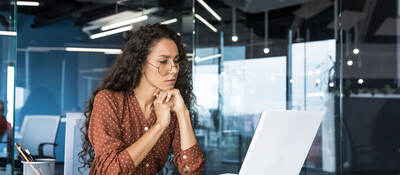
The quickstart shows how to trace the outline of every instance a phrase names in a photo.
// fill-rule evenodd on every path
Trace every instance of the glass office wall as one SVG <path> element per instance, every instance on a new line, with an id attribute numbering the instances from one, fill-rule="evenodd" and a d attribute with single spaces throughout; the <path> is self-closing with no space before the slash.
<path id="1" fill-rule="evenodd" d="M 334 174 L 338 172 L 336 165 L 336 146 L 335 119 L 339 119 L 340 115 L 338 106 L 339 80 L 336 68 L 340 67 L 337 37 L 336 15 L 339 11 L 338 2 L 327 0 L 320 0 L 264 1 L 260 0 L 248 1 L 230 1 L 226 0 L 208 1 L 195 0 L 195 37 L 194 80 L 195 90 L 199 107 L 199 126 L 197 131 L 207 157 L 205 174 L 238 173 L 251 141 L 262 112 L 266 110 L 289 110 L 320 111 L 324 113 L 323 121 L 302 168 L 301 174 Z"/>
<path id="2" fill-rule="evenodd" d="M 342 159 L 339 164 L 342 169 L 343 174 L 372 174 L 387 175 L 400 173 L 400 124 L 400 111 L 398 108 L 400 104 L 400 83 L 399 31 L 400 1 L 396 0 L 378 1 L 380 0 L 356 1 L 346 1 L 342 0 L 341 4 L 343 55 L 343 117 L 342 130 L 343 134 L 342 151 Z"/>
<path id="3" fill-rule="evenodd" d="M 12 132 L 14 121 L 14 112 L 15 98 L 14 94 L 15 90 L 14 85 L 16 80 L 15 79 L 17 61 L 16 58 L 17 31 L 17 11 L 16 6 L 13 0 L 5 0 L 0 3 L 0 51 L 0 70 L 1 68 L 0 77 L 0 101 L 1 99 L 0 109 L 0 172 L 4 172 L 9 174 L 12 173 L 13 160 L 12 157 L 13 153 Z"/>
<path id="4" fill-rule="evenodd" d="M 300 174 L 399 174 L 399 148 L 398 102 L 400 69 L 398 51 L 398 30 L 399 2 L 395 0 L 380 1 L 304 0 L 269 1 L 261 0 L 244 1 L 222 0 L 143 1 L 123 0 L 110 2 L 79 2 L 79 6 L 71 2 L 48 2 L 35 7 L 18 6 L 18 45 L 16 35 L 16 5 L 11 2 L 1 2 L 2 25 L 0 31 L 7 31 L 1 34 L 1 98 L 6 104 L 5 116 L 15 130 L 15 141 L 29 143 L 29 139 L 38 140 L 41 135 L 39 129 L 35 137 L 24 137 L 23 127 L 26 116 L 38 115 L 60 117 L 60 124 L 53 130 L 57 147 L 46 146 L 44 151 L 56 157 L 56 174 L 63 174 L 65 145 L 69 143 L 65 138 L 66 127 L 65 114 L 73 112 L 82 113 L 87 100 L 119 53 L 129 32 L 123 32 L 98 38 L 102 26 L 135 17 L 148 16 L 147 20 L 133 24 L 132 28 L 149 23 L 166 23 L 181 35 L 188 49 L 188 58 L 193 64 L 193 83 L 199 109 L 194 125 L 199 142 L 207 156 L 205 174 L 238 173 L 248 149 L 261 114 L 265 110 L 286 110 L 319 111 L 324 113 L 323 120 L 304 163 Z M 5 143 L 0 148 L 0 159 L 11 155 L 16 160 L 16 154 L 10 154 Z M 163 174 L 177 174 L 170 160 L 163 170 Z M 7 159 L 0 164 L 0 170 L 7 171 Z M 21 165 L 16 161 L 15 171 L 21 172 Z M 7 141 L 7 135 L 2 135 L 2 141 Z"/>

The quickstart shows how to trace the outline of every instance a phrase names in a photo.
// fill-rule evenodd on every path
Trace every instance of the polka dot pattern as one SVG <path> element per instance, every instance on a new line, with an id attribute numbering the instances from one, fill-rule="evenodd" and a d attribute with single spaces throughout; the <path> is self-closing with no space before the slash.
<path id="1" fill-rule="evenodd" d="M 126 100 L 125 107 L 123 105 L 123 94 L 119 92 L 115 92 L 108 90 L 102 90 L 96 95 L 89 125 L 88 132 L 89 140 L 95 152 L 95 157 L 90 170 L 90 175 L 107 174 L 141 174 L 146 175 L 155 174 L 162 170 L 168 158 L 171 146 L 174 154 L 174 163 L 178 168 L 179 172 L 184 175 L 201 174 L 204 169 L 205 157 L 198 143 L 186 150 L 181 150 L 179 125 L 175 113 L 171 113 L 171 123 L 148 154 L 139 165 L 135 167 L 132 159 L 126 149 L 137 140 L 155 124 L 157 118 L 154 109 L 148 118 L 145 117 L 134 94 L 130 95 Z"/>

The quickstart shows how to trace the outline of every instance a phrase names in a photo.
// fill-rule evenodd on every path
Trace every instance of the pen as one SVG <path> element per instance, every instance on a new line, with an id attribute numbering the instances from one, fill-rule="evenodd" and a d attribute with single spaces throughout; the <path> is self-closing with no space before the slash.
<path id="1" fill-rule="evenodd" d="M 27 157 L 22 149 L 18 143 L 15 143 L 15 145 L 17 149 L 20 154 L 24 158 L 26 162 L 33 162 L 33 160 L 32 160 Z M 39 171 L 35 168 L 31 165 L 33 164 L 29 164 L 31 168 L 32 168 L 36 175 L 41 175 Z"/>
<path id="2" fill-rule="evenodd" d="M 30 158 L 33 163 L 35 161 L 33 157 L 28 149 L 25 149 L 25 152 L 28 158 Z"/>
<path id="3" fill-rule="evenodd" d="M 31 162 L 31 161 L 24 153 L 24 152 L 18 143 L 15 143 L 15 145 L 17 148 L 17 149 L 22 156 L 25 160 L 27 162 Z"/>

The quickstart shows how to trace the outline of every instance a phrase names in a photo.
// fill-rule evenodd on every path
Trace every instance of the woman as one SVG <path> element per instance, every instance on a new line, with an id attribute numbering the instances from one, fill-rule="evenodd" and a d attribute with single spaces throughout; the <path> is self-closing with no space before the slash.
<path id="1" fill-rule="evenodd" d="M 4 117 L 5 107 L 4 103 L 1 99 L 0 101 L 0 137 L 1 139 L 6 132 L 7 134 L 7 149 L 9 153 L 12 148 L 12 127 L 11 125 L 7 120 L 5 115 Z M 12 154 L 8 154 L 8 157 L 11 158 Z"/>
<path id="2" fill-rule="evenodd" d="M 192 91 L 191 74 L 190 64 L 186 57 L 184 46 L 179 35 L 164 25 L 154 24 L 144 26 L 133 32 L 124 47 L 122 52 L 97 89 L 93 93 L 85 112 L 86 120 L 85 126 L 82 128 L 85 135 L 82 151 L 79 155 L 86 165 L 91 163 L 90 174 L 155 174 L 161 170 L 166 162 L 171 148 L 174 154 L 174 163 L 181 174 L 201 174 L 204 168 L 205 158 L 195 136 L 191 123 L 191 114 L 195 98 Z"/>

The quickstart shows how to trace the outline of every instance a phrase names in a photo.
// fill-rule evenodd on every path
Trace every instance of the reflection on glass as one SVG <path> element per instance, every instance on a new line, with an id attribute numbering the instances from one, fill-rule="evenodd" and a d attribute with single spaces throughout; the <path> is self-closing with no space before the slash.
<path id="1" fill-rule="evenodd" d="M 335 133 L 336 89 L 337 85 L 335 71 L 337 50 L 333 24 L 329 30 L 324 29 L 333 21 L 334 2 L 328 0 L 320 1 L 289 1 L 281 2 L 256 0 L 243 2 L 233 1 L 205 1 L 215 12 L 221 15 L 222 21 L 216 20 L 200 2 L 195 1 L 195 11 L 201 18 L 196 18 L 195 41 L 195 58 L 194 84 L 199 110 L 199 130 L 204 138 L 204 147 L 207 157 L 205 174 L 238 173 L 251 141 L 261 113 L 265 110 L 294 110 L 323 111 L 325 115 L 319 131 L 303 167 L 302 172 L 312 171 L 320 173 L 336 173 L 336 146 Z M 217 30 L 211 30 L 204 21 L 213 26 Z M 322 28 L 316 21 L 324 23 Z M 200 58 L 213 58 L 207 60 Z"/>
<path id="2" fill-rule="evenodd" d="M 13 132 L 13 128 L 15 112 L 14 110 L 15 102 L 15 91 L 16 77 L 15 77 L 17 68 L 16 65 L 16 43 L 18 34 L 16 28 L 17 19 L 16 18 L 16 6 L 13 0 L 5 0 L 0 3 L 0 66 L 1 70 L 0 77 L 0 138 L 1 141 L 0 146 L 0 173 L 12 174 L 13 168 Z"/>

